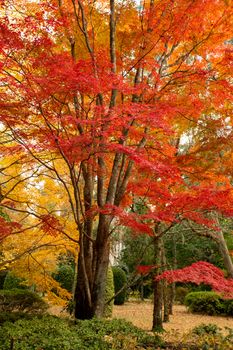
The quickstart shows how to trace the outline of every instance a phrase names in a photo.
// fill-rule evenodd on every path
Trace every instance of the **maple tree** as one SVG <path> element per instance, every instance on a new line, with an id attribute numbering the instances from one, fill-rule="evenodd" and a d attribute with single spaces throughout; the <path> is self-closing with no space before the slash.
<path id="1" fill-rule="evenodd" d="M 111 235 L 117 223 L 131 227 L 137 232 L 155 236 L 154 225 L 160 222 L 170 225 L 179 220 L 188 219 L 210 227 L 215 227 L 215 220 L 208 218 L 207 212 L 215 210 L 231 216 L 232 190 L 227 172 L 219 174 L 219 168 L 213 162 L 216 144 L 230 136 L 219 132 L 230 111 L 230 94 L 232 87 L 229 79 L 231 52 L 227 40 L 231 39 L 232 15 L 230 4 L 222 0 L 211 1 L 163 0 L 146 1 L 140 8 L 133 2 L 65 0 L 61 1 L 3 1 L 1 3 L 1 27 L 0 52 L 1 58 L 0 121 L 8 130 L 12 140 L 7 149 L 18 157 L 24 156 L 33 171 L 38 172 L 39 192 L 51 185 L 45 179 L 53 179 L 69 209 L 66 214 L 71 216 L 73 232 L 63 229 L 65 219 L 57 211 L 43 210 L 35 205 L 38 196 L 32 197 L 33 211 L 21 203 L 2 201 L 2 206 L 8 210 L 29 215 L 39 220 L 42 229 L 54 236 L 57 231 L 78 244 L 78 266 L 75 316 L 80 319 L 103 315 L 105 285 L 109 256 Z M 142 214 L 129 212 L 128 207 L 136 196 L 144 198 L 147 204 L 147 212 Z M 187 154 L 179 154 L 182 135 L 193 133 L 195 141 Z M 204 153 L 204 162 L 199 156 Z"/>
<path id="2" fill-rule="evenodd" d="M 219 293 L 222 293 L 225 298 L 232 299 L 233 295 L 233 279 L 225 279 L 224 274 L 220 269 L 209 263 L 204 261 L 200 261 L 182 269 L 172 270 L 163 272 L 160 276 L 157 277 L 158 280 L 162 279 L 166 279 L 169 283 L 176 282 L 182 282 L 186 283 L 188 282 L 192 282 L 199 285 L 199 284 L 203 283 L 211 286 L 213 290 Z"/>

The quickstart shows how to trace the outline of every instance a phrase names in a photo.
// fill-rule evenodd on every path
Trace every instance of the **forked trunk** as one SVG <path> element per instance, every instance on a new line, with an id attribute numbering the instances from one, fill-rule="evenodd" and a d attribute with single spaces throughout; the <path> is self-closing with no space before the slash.
<path id="1" fill-rule="evenodd" d="M 75 318 L 80 319 L 90 319 L 94 317 L 94 316 L 99 317 L 103 317 L 104 307 L 104 297 L 106 281 L 106 277 L 108 265 L 108 252 L 105 252 L 101 264 L 99 262 L 98 271 L 93 281 L 88 281 L 93 284 L 93 288 L 90 292 L 91 299 L 89 299 L 88 291 L 87 291 L 85 286 L 86 282 L 86 277 L 83 273 L 82 269 L 79 268 L 78 272 L 76 289 L 75 294 Z"/>
<path id="2" fill-rule="evenodd" d="M 97 233 L 96 242 L 91 242 L 86 236 L 79 242 L 84 242 L 80 246 L 78 265 L 77 283 L 75 293 L 75 318 L 80 319 L 90 319 L 94 317 L 102 317 L 104 313 L 104 306 L 105 302 L 104 298 L 106 286 L 106 281 L 109 259 L 110 244 L 108 232 L 109 224 L 108 220 L 104 219 L 99 221 L 103 223 L 99 227 Z"/>

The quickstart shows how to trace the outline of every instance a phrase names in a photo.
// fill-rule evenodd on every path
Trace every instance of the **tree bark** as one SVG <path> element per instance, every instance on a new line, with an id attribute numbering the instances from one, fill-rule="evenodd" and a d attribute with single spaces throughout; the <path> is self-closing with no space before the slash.
<path id="1" fill-rule="evenodd" d="M 209 230 L 206 232 L 200 232 L 199 235 L 208 237 L 212 239 L 217 243 L 219 251 L 222 257 L 224 264 L 225 267 L 227 271 L 228 277 L 233 278 L 233 262 L 226 243 L 219 219 L 218 214 L 217 212 L 211 212 L 210 215 L 216 222 L 219 228 L 219 231 L 213 231 Z M 196 232 L 195 230 L 192 231 Z"/>
<path id="2" fill-rule="evenodd" d="M 75 295 L 76 304 L 75 307 L 75 317 L 79 319 L 90 319 L 94 317 L 102 317 L 104 312 L 104 299 L 106 283 L 107 272 L 109 261 L 110 244 L 109 235 L 109 218 L 102 216 L 100 216 L 96 239 L 96 241 L 91 243 L 92 247 L 92 253 L 89 255 L 90 246 L 90 242 L 89 240 L 88 251 L 85 247 L 85 243 L 82 248 L 81 244 L 78 263 L 78 271 Z M 90 274 L 88 271 L 87 266 L 93 266 Z M 84 255 L 85 259 L 82 259 L 82 255 Z M 88 238 L 84 239 L 88 241 Z"/>
<path id="3" fill-rule="evenodd" d="M 175 300 L 176 294 L 176 283 L 174 282 L 170 285 L 169 302 L 169 314 L 172 315 L 173 313 L 173 305 Z M 177 269 L 177 255 L 176 244 L 176 240 L 175 233 L 172 233 L 172 247 L 173 263 L 173 267 L 172 267 L 174 270 Z"/>
<path id="4" fill-rule="evenodd" d="M 161 237 L 157 236 L 154 239 L 154 249 L 155 265 L 156 265 L 153 284 L 154 303 L 153 312 L 153 321 L 152 330 L 155 331 L 160 331 L 163 329 L 162 324 L 162 282 L 156 280 L 156 276 L 158 276 L 160 272 L 160 270 L 159 266 L 161 262 L 161 243 L 160 238 Z M 156 231 L 158 231 L 158 228 L 156 228 Z"/>
<path id="5" fill-rule="evenodd" d="M 218 239 L 216 240 L 218 244 L 218 246 L 220 253 L 222 256 L 224 263 L 226 269 L 229 277 L 232 278 L 233 278 L 233 264 L 232 259 L 230 255 L 222 230 L 219 232 L 218 233 Z"/>
<path id="6" fill-rule="evenodd" d="M 168 284 L 166 280 L 164 280 L 162 281 L 163 295 L 163 322 L 168 322 L 169 320 L 169 288 Z M 161 271 L 164 271 L 165 269 L 166 264 L 166 260 L 164 244 L 163 240 L 161 238 L 161 264 L 162 266 Z"/>

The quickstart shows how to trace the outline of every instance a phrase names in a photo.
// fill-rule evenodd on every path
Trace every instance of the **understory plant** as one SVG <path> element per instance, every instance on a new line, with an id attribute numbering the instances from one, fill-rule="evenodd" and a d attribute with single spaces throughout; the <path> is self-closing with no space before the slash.
<path id="1" fill-rule="evenodd" d="M 127 321 L 114 319 L 112 320 L 103 320 L 97 319 L 81 321 L 79 320 L 76 322 L 47 315 L 39 318 L 35 317 L 29 320 L 24 319 L 13 322 L 5 322 L 0 327 L 0 350 L 7 350 L 11 349 L 18 350 L 83 350 L 133 350 L 137 349 L 140 350 L 152 348 L 154 349 L 162 343 L 158 336 L 150 335 L 146 332 L 134 326 Z"/>
<path id="2" fill-rule="evenodd" d="M 199 292 L 192 292 L 187 294 L 184 300 L 184 304 L 188 307 L 189 311 L 196 313 L 200 313 L 210 315 L 225 315 L 232 316 L 233 314 L 233 300 L 231 299 L 223 299 L 223 297 L 215 292 L 211 291 L 201 291 Z"/>

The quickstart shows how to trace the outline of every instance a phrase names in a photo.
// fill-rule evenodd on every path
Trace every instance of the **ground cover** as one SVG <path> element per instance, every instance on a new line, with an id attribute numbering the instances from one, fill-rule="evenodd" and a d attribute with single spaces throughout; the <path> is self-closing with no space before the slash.
<path id="1" fill-rule="evenodd" d="M 162 336 L 168 341 L 172 341 L 183 338 L 194 328 L 202 324 L 215 324 L 222 329 L 223 334 L 227 333 L 226 327 L 233 328 L 233 317 L 214 316 L 210 316 L 197 314 L 193 314 L 187 311 L 186 307 L 182 305 L 174 305 L 174 314 L 170 316 L 170 320 L 168 323 L 164 323 L 163 326 L 166 332 Z M 147 331 L 151 331 L 153 310 L 153 305 L 151 301 L 145 302 L 141 302 L 137 301 L 133 302 L 132 301 L 124 304 L 125 305 L 117 306 L 115 304 L 113 311 L 113 317 L 118 318 L 123 318 L 131 322 L 135 325 Z"/>
<path id="2" fill-rule="evenodd" d="M 233 317 L 212 316 L 189 313 L 184 305 L 174 305 L 174 314 L 170 316 L 170 321 L 163 324 L 165 332 L 160 335 L 165 342 L 167 346 L 159 348 L 151 348 L 154 350 L 164 349 L 175 350 L 200 350 L 204 349 L 209 350 L 233 350 L 233 336 L 228 337 L 229 341 L 226 336 L 228 335 L 229 329 L 233 329 Z M 150 333 L 152 325 L 153 305 L 151 301 L 147 301 L 143 302 L 139 301 L 126 302 L 124 305 L 114 305 L 112 318 L 123 319 L 131 322 L 136 326 Z M 212 333 L 195 335 L 190 333 L 194 328 L 204 324 L 211 330 L 215 327 L 209 325 L 216 325 L 218 329 L 216 334 Z M 67 316 L 67 312 L 61 311 L 61 307 L 57 307 L 53 306 L 50 310 L 50 312 L 58 316 Z M 220 328 L 222 335 L 218 333 Z"/>
<path id="3" fill-rule="evenodd" d="M 168 323 L 164 323 L 163 325 L 166 331 L 171 331 L 175 330 L 181 333 L 184 333 L 203 323 L 212 323 L 216 324 L 220 328 L 228 327 L 233 328 L 233 317 L 213 316 L 194 314 L 188 312 L 186 307 L 182 305 L 174 305 L 174 315 L 170 315 L 170 320 Z M 153 305 L 150 300 L 149 302 L 127 302 L 123 305 L 120 306 L 114 305 L 113 312 L 113 317 L 118 318 L 124 318 L 130 321 L 135 325 L 145 330 L 151 330 L 153 310 Z"/>

